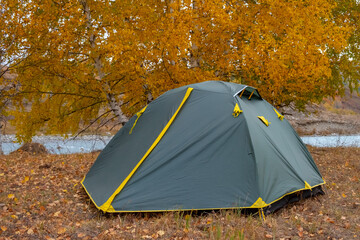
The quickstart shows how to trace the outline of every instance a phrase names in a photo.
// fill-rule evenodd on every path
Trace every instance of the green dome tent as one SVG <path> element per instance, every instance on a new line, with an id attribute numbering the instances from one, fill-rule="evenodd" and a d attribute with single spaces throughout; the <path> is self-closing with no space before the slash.
<path id="1" fill-rule="evenodd" d="M 277 110 L 262 98 L 255 88 L 228 82 L 208 81 L 171 90 L 162 95 L 132 117 L 126 125 L 117 133 L 100 154 L 81 183 L 97 208 L 105 212 L 137 212 L 183 210 L 229 209 L 234 208 L 279 208 L 291 200 L 289 196 L 305 191 L 309 195 L 322 192 L 320 185 L 325 183 L 307 148 L 291 126 Z"/>

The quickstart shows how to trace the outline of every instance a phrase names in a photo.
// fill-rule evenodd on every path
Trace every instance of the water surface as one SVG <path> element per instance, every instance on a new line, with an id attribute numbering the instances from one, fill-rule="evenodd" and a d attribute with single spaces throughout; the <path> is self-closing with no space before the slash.
<path id="1" fill-rule="evenodd" d="M 59 136 L 49 135 L 51 136 L 36 136 L 33 138 L 33 142 L 38 142 L 45 146 L 50 153 L 57 154 L 85 153 L 103 149 L 110 140 L 111 140 L 112 136 L 107 136 L 89 135 L 78 137 L 75 139 L 65 139 Z M 330 135 L 328 136 L 307 136 L 301 137 L 304 143 L 312 146 L 319 147 L 360 147 L 360 135 L 351 135 L 347 136 L 341 135 Z M 17 150 L 20 146 L 20 144 L 16 143 L 16 139 L 14 135 L 1 135 L 0 138 L 1 146 L 4 154 L 8 154 L 13 151 Z"/>

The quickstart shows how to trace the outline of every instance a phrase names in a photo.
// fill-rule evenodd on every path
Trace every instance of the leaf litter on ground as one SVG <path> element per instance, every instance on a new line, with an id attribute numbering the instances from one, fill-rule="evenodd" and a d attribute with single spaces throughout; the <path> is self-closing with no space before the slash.
<path id="1" fill-rule="evenodd" d="M 110 239 L 114 238 L 123 239 L 275 239 L 354 239 L 360 238 L 360 182 L 359 178 L 360 164 L 359 160 L 360 148 L 319 148 L 309 147 L 322 174 L 327 183 L 324 189 L 326 195 L 304 200 L 287 206 L 262 220 L 257 216 L 244 215 L 241 211 L 231 210 L 212 211 L 199 213 L 195 212 L 141 213 L 104 214 L 97 210 L 79 183 L 89 169 L 96 158 L 98 154 L 49 155 L 51 154 L 35 155 L 21 153 L 0 156 L 0 218 L 0 239 Z"/>

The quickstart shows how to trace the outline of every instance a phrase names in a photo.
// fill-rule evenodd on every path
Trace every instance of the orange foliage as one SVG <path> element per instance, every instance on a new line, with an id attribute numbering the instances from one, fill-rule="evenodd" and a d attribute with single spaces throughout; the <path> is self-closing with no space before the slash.
<path id="1" fill-rule="evenodd" d="M 80 125 L 103 124 L 112 119 L 121 123 L 149 102 L 167 90 L 191 83 L 212 80 L 234 81 L 258 87 L 263 97 L 279 107 L 295 103 L 300 110 L 306 103 L 321 100 L 324 96 L 333 95 L 338 85 L 332 83 L 331 60 L 327 54 L 329 50 L 339 53 L 345 48 L 350 29 L 346 24 L 336 25 L 332 19 L 333 1 L 327 0 L 311 1 L 279 0 L 239 1 L 232 0 L 224 1 L 165 0 L 113 1 L 73 0 L 59 1 L 47 0 L 35 2 L 27 0 L 9 0 L 1 6 L 9 15 L 5 21 L 8 29 L 17 28 L 15 35 L 18 48 L 7 55 L 23 54 L 16 69 L 19 83 L 19 92 L 13 103 L 16 107 L 14 124 L 18 127 L 19 140 L 28 140 L 41 128 L 46 126 L 47 133 L 77 133 Z"/>

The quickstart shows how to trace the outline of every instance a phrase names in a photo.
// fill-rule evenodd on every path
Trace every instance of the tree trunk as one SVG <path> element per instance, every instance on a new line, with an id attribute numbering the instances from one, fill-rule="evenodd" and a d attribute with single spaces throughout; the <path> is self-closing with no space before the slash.
<path id="1" fill-rule="evenodd" d="M 192 42 L 191 44 L 190 55 L 190 63 L 189 61 L 190 68 L 199 68 L 200 66 L 200 60 L 197 56 L 196 58 L 193 53 L 197 51 L 198 51 L 198 46 L 196 46 L 196 44 Z M 192 8 L 195 12 L 197 9 L 197 2 L 198 1 L 194 0 L 192 2 Z M 190 30 L 190 34 L 191 34 L 195 31 L 200 31 L 199 27 L 198 26 L 194 26 L 194 29 Z"/>
<path id="2" fill-rule="evenodd" d="M 121 105 L 123 104 L 123 100 L 117 101 L 116 96 L 113 95 L 111 90 L 112 90 L 109 83 L 104 79 L 105 75 L 104 71 L 103 70 L 101 61 L 101 57 L 102 56 L 98 55 L 93 58 L 95 69 L 96 67 L 97 73 L 96 80 L 100 82 L 101 84 L 102 89 L 106 95 L 109 106 L 113 113 L 117 118 L 119 122 L 123 125 L 128 121 L 128 117 L 124 114 L 121 108 Z M 91 49 L 95 50 L 96 46 L 95 41 L 96 37 L 94 33 L 91 30 L 92 27 L 91 22 L 91 14 L 89 6 L 86 0 L 80 0 L 81 5 L 82 4 L 87 23 L 87 28 L 90 30 L 89 38 Z"/>

